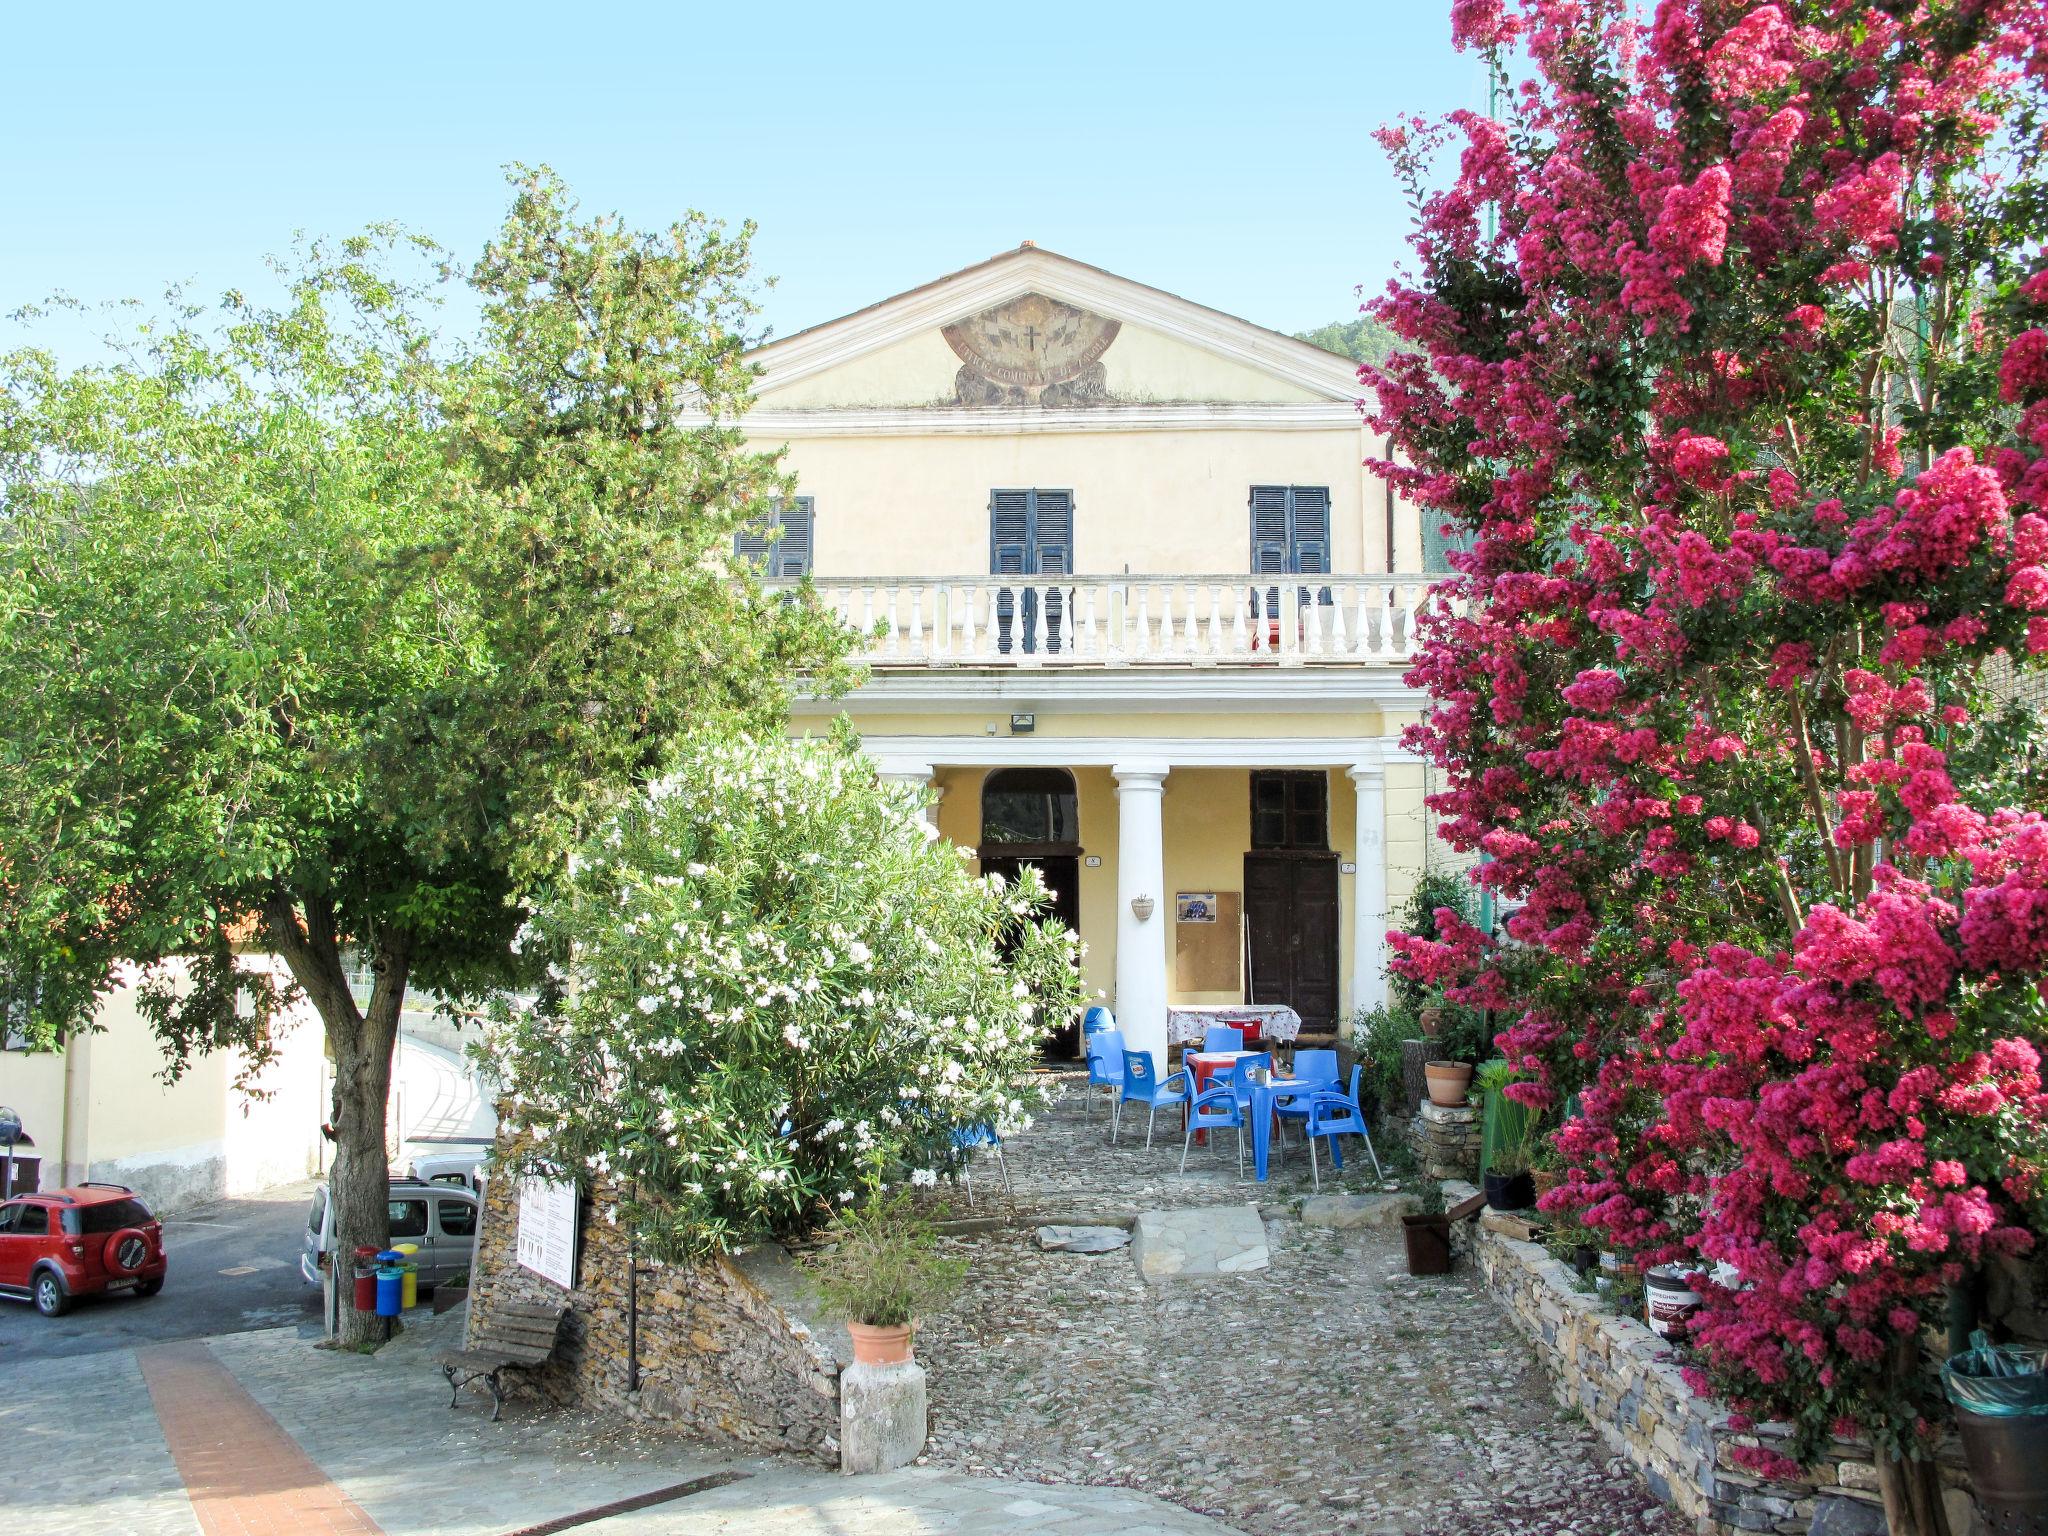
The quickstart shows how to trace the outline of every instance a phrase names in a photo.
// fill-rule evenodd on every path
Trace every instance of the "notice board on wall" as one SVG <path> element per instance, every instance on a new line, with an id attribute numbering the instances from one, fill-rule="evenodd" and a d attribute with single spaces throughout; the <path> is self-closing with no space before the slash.
<path id="1" fill-rule="evenodd" d="M 520 1183 L 516 1240 L 516 1262 L 566 1290 L 576 1289 L 578 1254 L 579 1191 L 575 1182 L 526 1178 Z"/>
<path id="2" fill-rule="evenodd" d="M 1182 992 L 1241 992 L 1242 920 L 1241 893 L 1233 891 L 1180 893 L 1176 898 L 1175 951 L 1175 990 Z"/>

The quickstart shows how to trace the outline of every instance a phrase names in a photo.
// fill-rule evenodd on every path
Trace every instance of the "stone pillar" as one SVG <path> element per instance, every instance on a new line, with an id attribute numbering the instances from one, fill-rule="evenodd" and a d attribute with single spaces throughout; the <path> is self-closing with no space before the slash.
<path id="1" fill-rule="evenodd" d="M 1118 806 L 1117 937 L 1115 1015 L 1127 1049 L 1150 1051 L 1163 1078 L 1167 1069 L 1166 1022 L 1167 985 L 1165 936 L 1169 925 L 1170 895 L 1164 890 L 1162 810 L 1163 784 L 1170 767 L 1162 762 L 1133 761 L 1113 764 Z M 1151 903 L 1142 918 L 1133 905 Z"/>
<path id="2" fill-rule="evenodd" d="M 889 1471 L 912 1462 L 922 1451 L 927 1433 L 927 1398 L 925 1373 L 914 1360 L 896 1364 L 851 1364 L 840 1373 L 840 1464 L 843 1474 L 865 1474 Z"/>
<path id="3" fill-rule="evenodd" d="M 1378 1007 L 1387 1001 L 1385 934 L 1388 928 L 1385 829 L 1385 781 L 1383 764 L 1378 760 L 1356 764 L 1346 771 L 1356 790 L 1356 840 L 1353 912 L 1353 963 L 1350 1000 L 1353 1009 Z"/>

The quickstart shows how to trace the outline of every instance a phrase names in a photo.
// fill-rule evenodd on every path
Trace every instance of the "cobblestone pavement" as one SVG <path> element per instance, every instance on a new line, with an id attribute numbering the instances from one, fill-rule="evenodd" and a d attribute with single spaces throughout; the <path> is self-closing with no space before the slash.
<path id="1" fill-rule="evenodd" d="M 918 1353 L 930 1374 L 934 1422 L 928 1460 L 980 1475 L 1088 1481 L 1141 1488 L 1250 1532 L 1443 1536 L 1676 1536 L 1685 1526 L 1575 1418 L 1558 1410 L 1529 1348 L 1465 1266 L 1447 1278 L 1408 1277 L 1399 1231 L 1305 1228 L 1293 1215 L 1310 1182 L 1299 1143 L 1271 1184 L 1237 1181 L 1232 1148 L 1193 1151 L 1186 1180 L 1174 1174 L 1181 1146 L 1163 1116 L 1150 1154 L 1125 1126 L 1124 1147 L 1111 1150 L 1102 1114 L 1087 1122 L 1070 1099 L 1007 1145 L 1016 1209 L 1027 1225 L 947 1240 L 974 1263 L 963 1298 L 919 1332 Z M 1040 1252 L 1027 1222 L 1048 1214 L 1115 1216 L 1166 1206 L 1250 1201 L 1261 1206 L 1273 1257 L 1268 1270 L 1146 1285 L 1127 1250 L 1096 1256 Z M 1340 1184 L 1324 1165 L 1323 1192 L 1380 1188 L 1353 1160 Z M 975 1180 L 980 1215 L 1004 1209 L 994 1168 Z"/>

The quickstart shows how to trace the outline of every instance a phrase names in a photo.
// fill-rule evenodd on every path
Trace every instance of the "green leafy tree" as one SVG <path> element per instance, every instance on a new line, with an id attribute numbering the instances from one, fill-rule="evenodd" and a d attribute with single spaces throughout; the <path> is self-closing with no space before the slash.
<path id="1" fill-rule="evenodd" d="M 1348 321 L 1337 321 L 1297 335 L 1297 339 L 1360 363 L 1381 364 L 1401 343 L 1400 339 L 1381 321 L 1369 315 L 1361 315 Z"/>
<path id="2" fill-rule="evenodd" d="M 341 1247 L 387 1241 L 385 1110 L 398 1017 L 408 983 L 464 1007 L 523 974 L 510 944 L 529 896 L 559 875 L 584 828 L 666 765 L 677 737 L 707 720 L 760 728 L 783 718 L 786 677 L 808 668 L 826 689 L 839 683 L 845 636 L 809 597 L 771 601 L 727 558 L 737 525 L 786 488 L 773 456 L 748 451 L 734 423 L 750 403 L 748 237 L 693 214 L 659 234 L 583 217 L 551 173 L 518 169 L 504 227 L 470 272 L 439 266 L 439 251 L 389 230 L 302 251 L 281 269 L 288 298 L 271 308 L 228 294 L 217 317 L 181 300 L 108 363 L 67 372 L 36 349 L 0 360 L 0 970 L 31 998 L 34 1039 L 48 1045 L 89 1024 L 121 961 L 143 967 L 146 1006 L 175 1074 L 195 1053 L 239 1045 L 260 1065 L 289 990 L 301 991 L 321 1016 L 333 1065 L 334 1194 Z M 449 342 L 436 331 L 435 279 L 465 282 L 481 309 L 476 334 Z M 234 965 L 244 942 L 283 956 L 292 986 L 271 988 Z M 351 990 L 351 956 L 370 979 L 366 1004 Z"/>

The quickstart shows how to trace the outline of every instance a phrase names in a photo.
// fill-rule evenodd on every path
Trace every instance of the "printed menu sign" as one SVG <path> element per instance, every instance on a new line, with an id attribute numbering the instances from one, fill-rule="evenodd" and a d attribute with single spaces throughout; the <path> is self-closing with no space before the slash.
<path id="1" fill-rule="evenodd" d="M 575 1183 L 526 1178 L 520 1184 L 516 1247 L 518 1263 L 565 1289 L 575 1288 L 579 1199 Z"/>

